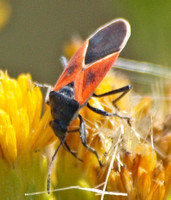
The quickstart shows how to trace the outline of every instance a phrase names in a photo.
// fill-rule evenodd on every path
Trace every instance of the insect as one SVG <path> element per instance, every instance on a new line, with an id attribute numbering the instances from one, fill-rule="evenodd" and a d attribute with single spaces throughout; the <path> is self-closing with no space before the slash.
<path id="1" fill-rule="evenodd" d="M 101 115 L 108 116 L 114 116 L 125 119 L 129 119 L 129 117 L 123 117 L 116 113 L 109 113 L 105 111 L 91 106 L 88 101 L 92 96 L 98 98 L 119 93 L 121 93 L 119 97 L 114 100 L 114 105 L 122 97 L 131 89 L 131 84 L 124 87 L 101 94 L 95 94 L 94 91 L 95 89 L 103 79 L 112 66 L 114 62 L 118 57 L 120 52 L 126 44 L 130 36 L 130 25 L 126 20 L 122 19 L 116 19 L 101 27 L 84 42 L 80 48 L 70 60 L 67 65 L 57 82 L 53 89 L 49 94 L 49 103 L 53 119 L 50 124 L 56 136 L 60 139 L 60 143 L 57 148 L 51 160 L 48 173 L 47 188 L 48 194 L 50 190 L 50 180 L 52 165 L 54 159 L 60 147 L 63 146 L 74 156 L 79 159 L 76 153 L 71 150 L 67 143 L 65 139 L 67 134 L 71 132 L 79 132 L 82 144 L 97 157 L 100 166 L 102 166 L 99 156 L 95 149 L 87 145 L 86 140 L 85 122 L 79 112 L 82 107 L 86 106 L 92 111 Z M 76 119 L 78 117 L 80 121 L 80 125 L 79 129 L 73 130 L 68 130 L 68 127 L 74 119 Z"/>

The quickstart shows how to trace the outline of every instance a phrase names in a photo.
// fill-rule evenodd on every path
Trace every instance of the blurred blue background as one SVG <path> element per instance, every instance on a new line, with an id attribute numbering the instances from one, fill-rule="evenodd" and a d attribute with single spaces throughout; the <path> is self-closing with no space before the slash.
<path id="1" fill-rule="evenodd" d="M 169 0 L 162 1 L 146 0 L 129 1 L 125 0 L 72 0 L 54 0 L 50 1 L 46 0 L 18 0 L 12 1 L 0 0 L 0 5 L 6 5 L 7 12 L 9 16 L 0 32 L 0 63 L 1 69 L 7 69 L 10 75 L 15 77 L 22 72 L 30 72 L 32 75 L 34 80 L 44 83 L 49 83 L 54 84 L 62 70 L 62 66 L 60 62 L 60 57 L 63 53 L 62 51 L 64 43 L 69 40 L 73 34 L 78 34 L 84 39 L 97 29 L 98 27 L 115 18 L 122 17 L 126 19 L 130 22 L 132 29 L 132 35 L 127 45 L 121 54 L 122 57 L 132 59 L 170 66 L 171 62 L 171 1 Z M 0 19 L 1 17 L 2 8 L 0 8 Z"/>

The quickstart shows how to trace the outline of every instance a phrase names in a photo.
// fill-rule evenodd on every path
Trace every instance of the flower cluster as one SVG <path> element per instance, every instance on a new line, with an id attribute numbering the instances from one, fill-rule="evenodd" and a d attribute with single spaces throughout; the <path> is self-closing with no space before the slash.
<path id="1" fill-rule="evenodd" d="M 46 188 L 45 186 L 47 169 L 48 165 L 47 160 L 40 151 L 48 144 L 50 143 L 54 135 L 48 124 L 48 119 L 51 117 L 49 112 L 45 112 L 44 116 L 41 118 L 42 108 L 42 94 L 39 88 L 34 86 L 30 74 L 21 74 L 17 80 L 10 78 L 6 72 L 0 71 L 0 164 L 0 176 L 1 182 L 0 191 L 2 199 L 23 199 L 26 192 L 30 192 L 39 191 Z M 44 199 L 50 198 L 46 195 L 43 195 L 39 198 Z"/>
<path id="2" fill-rule="evenodd" d="M 171 163 L 170 155 L 171 149 L 171 105 L 170 100 L 160 101 L 149 95 L 136 99 L 138 95 L 132 90 L 117 102 L 117 105 L 113 106 L 113 100 L 117 98 L 118 94 L 99 98 L 90 98 L 89 103 L 93 106 L 114 113 L 118 113 L 123 116 L 131 116 L 130 121 L 116 117 L 105 117 L 91 111 L 86 107 L 82 108 L 80 113 L 83 117 L 86 123 L 86 128 L 87 144 L 93 148 L 99 153 L 103 166 L 100 167 L 96 157 L 82 145 L 79 133 L 68 133 L 66 139 L 69 146 L 83 161 L 80 161 L 75 158 L 62 147 L 57 154 L 57 161 L 53 169 L 51 185 L 54 188 L 61 188 L 78 185 L 84 188 L 94 188 L 95 186 L 101 191 L 101 195 L 96 196 L 89 191 L 64 190 L 59 192 L 55 192 L 50 195 L 46 193 L 36 195 L 35 199 L 73 199 L 77 198 L 86 199 L 141 199 L 162 199 L 170 197 Z M 59 142 L 48 123 L 52 120 L 49 106 L 45 104 L 43 112 L 42 107 L 43 98 L 39 87 L 35 86 L 29 74 L 21 74 L 17 79 L 13 79 L 8 76 L 7 72 L 0 71 L 0 176 L 1 180 L 0 187 L 0 192 L 3 199 L 24 199 L 24 194 L 46 190 L 47 173 L 49 162 L 57 144 L 53 147 L 48 148 L 48 145 L 55 141 Z M 131 82 L 123 75 L 110 72 L 96 89 L 95 93 L 100 94 L 128 85 Z M 68 129 L 75 129 L 79 127 L 79 120 L 75 119 Z M 165 87 L 165 97 L 169 97 L 171 93 L 168 82 Z M 121 192 L 120 196 L 106 195 L 106 191 Z M 124 194 L 128 196 L 122 196 Z"/>

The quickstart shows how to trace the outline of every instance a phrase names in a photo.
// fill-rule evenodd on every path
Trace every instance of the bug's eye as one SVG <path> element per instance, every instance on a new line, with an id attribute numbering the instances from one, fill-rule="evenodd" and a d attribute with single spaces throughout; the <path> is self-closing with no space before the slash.
<path id="1" fill-rule="evenodd" d="M 126 20 L 117 20 L 105 27 L 96 32 L 90 39 L 85 58 L 85 64 L 89 64 L 105 57 L 106 56 L 119 51 L 123 48 L 123 45 L 128 40 L 130 33 L 130 28 L 128 22 L 124 21 Z"/>

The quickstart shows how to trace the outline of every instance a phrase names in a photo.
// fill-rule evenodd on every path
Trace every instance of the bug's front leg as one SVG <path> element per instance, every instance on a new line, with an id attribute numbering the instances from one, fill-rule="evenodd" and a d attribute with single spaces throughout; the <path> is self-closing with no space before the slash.
<path id="1" fill-rule="evenodd" d="M 80 129 L 73 130 L 69 130 L 68 132 L 67 127 L 67 126 L 62 123 L 58 120 L 54 120 L 50 122 L 50 126 L 51 126 L 56 136 L 61 139 L 61 138 L 66 136 L 67 132 L 69 133 L 74 132 L 78 132 L 79 130 Z M 69 151 L 69 153 L 70 153 L 76 158 L 81 161 L 82 161 L 82 159 L 78 157 L 78 155 L 72 150 L 71 150 L 66 141 L 66 139 L 63 143 L 64 150 L 65 149 Z"/>
<path id="2" fill-rule="evenodd" d="M 52 91 L 53 87 L 51 85 L 47 84 L 43 84 L 36 82 L 34 82 L 35 86 L 42 88 L 46 88 L 47 89 L 45 97 L 45 103 L 49 104 L 49 93 Z"/>
<path id="3" fill-rule="evenodd" d="M 74 157 L 80 161 L 84 161 L 82 159 L 78 157 L 77 153 L 76 153 L 71 149 L 70 148 L 67 143 L 66 140 L 63 145 L 65 149 L 66 148 L 67 149 L 69 153 L 71 153 Z"/>
<path id="4" fill-rule="evenodd" d="M 52 157 L 49 167 L 48 171 L 47 186 L 47 191 L 49 195 L 50 193 L 50 188 L 51 174 L 52 170 L 53 162 L 59 149 L 61 146 L 61 144 L 62 146 L 65 141 L 65 137 L 66 136 L 62 137 L 60 143 L 57 148 L 55 152 Z"/>
<path id="5" fill-rule="evenodd" d="M 80 131 L 79 129 L 82 144 L 90 151 L 93 153 L 94 153 L 98 160 L 100 166 L 103 166 L 98 153 L 97 154 L 96 150 L 87 145 L 86 140 L 86 134 L 85 127 L 85 123 L 81 115 L 78 115 L 78 116 L 80 120 Z"/>

